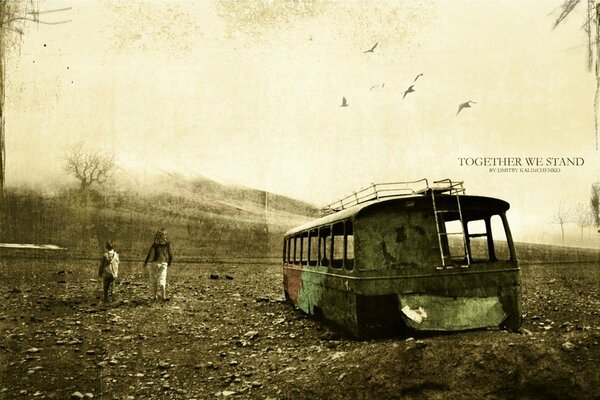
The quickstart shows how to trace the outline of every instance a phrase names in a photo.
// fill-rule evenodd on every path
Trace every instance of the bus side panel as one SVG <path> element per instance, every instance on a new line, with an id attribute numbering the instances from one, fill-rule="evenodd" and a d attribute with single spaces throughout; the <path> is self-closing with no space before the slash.
<path id="1" fill-rule="evenodd" d="M 301 276 L 302 271 L 297 269 L 291 268 L 292 267 L 284 263 L 283 272 L 283 280 L 284 292 L 286 300 L 290 300 L 294 304 L 296 304 L 302 287 L 302 283 Z"/>
<path id="2" fill-rule="evenodd" d="M 501 288 L 500 297 L 502 302 L 503 308 L 507 315 L 506 319 L 502 325 L 507 328 L 513 330 L 518 330 L 521 326 L 522 322 L 521 295 L 521 285 L 519 284 L 512 286 L 505 286 Z"/>
<path id="3" fill-rule="evenodd" d="M 320 316 L 325 319 L 332 322 L 336 325 L 343 331 L 355 337 L 359 337 L 359 328 L 357 322 L 357 315 L 356 311 L 357 303 L 357 299 L 355 295 L 346 290 L 334 287 L 326 283 L 323 293 L 320 299 L 320 304 L 315 304 L 313 308 L 315 315 Z M 341 278 L 329 278 L 339 280 Z"/>
<path id="4" fill-rule="evenodd" d="M 284 286 L 287 298 L 293 302 L 297 307 L 306 313 L 331 322 L 352 335 L 357 336 L 356 296 L 345 288 L 342 283 L 343 277 L 327 275 L 319 272 L 319 267 L 306 267 L 301 269 L 284 268 Z"/>

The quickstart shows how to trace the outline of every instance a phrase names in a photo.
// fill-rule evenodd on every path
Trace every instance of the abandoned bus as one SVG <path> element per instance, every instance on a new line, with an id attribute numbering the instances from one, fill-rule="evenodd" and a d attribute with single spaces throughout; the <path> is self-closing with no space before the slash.
<path id="1" fill-rule="evenodd" d="M 322 217 L 286 232 L 283 245 L 283 281 L 285 297 L 304 312 L 324 318 L 355 337 L 371 337 L 392 334 L 407 326 L 417 330 L 451 331 L 491 327 L 519 328 L 521 321 L 520 271 L 506 216 L 510 204 L 497 198 L 466 195 L 463 182 L 445 180 L 432 182 L 422 181 L 375 184 L 326 207 Z"/>

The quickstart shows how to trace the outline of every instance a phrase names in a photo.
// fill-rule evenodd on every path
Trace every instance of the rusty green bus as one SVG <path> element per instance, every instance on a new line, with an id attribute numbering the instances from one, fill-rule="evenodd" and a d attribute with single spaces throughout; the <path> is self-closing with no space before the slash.
<path id="1" fill-rule="evenodd" d="M 407 328 L 418 330 L 451 331 L 493 327 L 519 329 L 521 322 L 520 272 L 506 215 L 509 206 L 507 202 L 496 198 L 466 195 L 462 182 L 447 180 L 430 182 L 425 179 L 419 181 L 375 184 L 327 207 L 323 217 L 285 232 L 283 246 L 283 282 L 285 298 L 307 313 L 324 318 L 353 336 L 363 338 L 393 334 Z"/>

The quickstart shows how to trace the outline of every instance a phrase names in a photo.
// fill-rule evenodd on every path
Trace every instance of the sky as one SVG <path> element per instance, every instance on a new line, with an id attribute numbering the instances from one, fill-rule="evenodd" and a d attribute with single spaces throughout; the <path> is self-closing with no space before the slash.
<path id="1" fill-rule="evenodd" d="M 373 183 L 448 178 L 465 181 L 467 193 L 503 198 L 512 205 L 508 214 L 516 241 L 556 241 L 561 229 L 550 221 L 561 203 L 569 209 L 588 202 L 591 184 L 600 179 L 600 152 L 595 150 L 593 106 L 595 81 L 586 64 L 586 37 L 581 27 L 585 18 L 584 9 L 576 9 L 561 25 L 552 30 L 562 0 L 524 1 L 313 1 L 135 1 L 39 1 L 40 11 L 72 7 L 62 12 L 44 14 L 47 21 L 72 20 L 60 25 L 25 23 L 21 43 L 7 58 L 6 118 L 7 184 L 48 188 L 66 180 L 62 165 L 64 153 L 78 143 L 99 152 L 116 153 L 123 174 L 135 176 L 137 181 L 167 171 L 263 189 L 322 205 Z M 512 157 L 524 163 L 526 157 L 583 159 L 584 165 L 562 167 L 559 172 L 490 172 L 489 167 L 459 165 L 461 158 Z M 477 102 L 457 115 L 458 105 L 469 100 Z M 405 89 L 414 84 L 414 91 L 403 98 Z M 575 239 L 578 229 L 572 224 L 568 228 Z M 350 106 L 339 107 L 344 96 Z M 373 53 L 364 52 L 377 43 Z"/>

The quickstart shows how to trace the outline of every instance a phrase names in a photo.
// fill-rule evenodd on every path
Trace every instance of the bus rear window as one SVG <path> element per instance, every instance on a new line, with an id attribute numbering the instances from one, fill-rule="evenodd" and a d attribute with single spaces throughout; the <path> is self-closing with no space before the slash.
<path id="1" fill-rule="evenodd" d="M 483 219 L 479 220 L 467 221 L 467 229 L 469 237 L 469 242 L 471 254 L 470 255 L 472 262 L 484 261 L 488 261 L 490 258 L 488 246 L 488 237 L 486 223 Z"/>
<path id="2" fill-rule="evenodd" d="M 508 241 L 506 235 L 506 229 L 501 217 L 498 215 L 494 215 L 491 219 L 491 227 L 495 258 L 498 260 L 506 261 L 511 259 L 510 251 Z"/>

